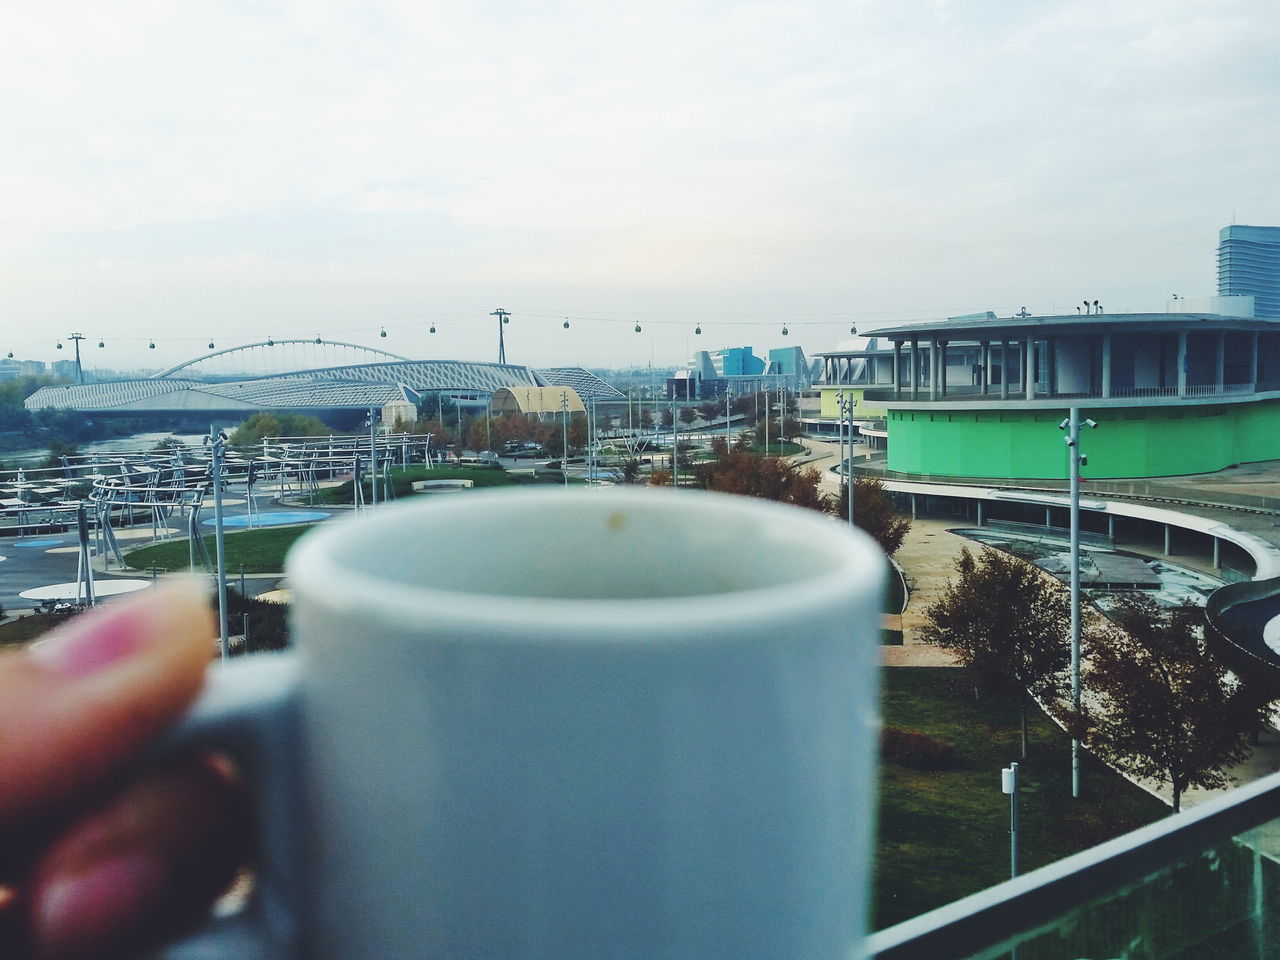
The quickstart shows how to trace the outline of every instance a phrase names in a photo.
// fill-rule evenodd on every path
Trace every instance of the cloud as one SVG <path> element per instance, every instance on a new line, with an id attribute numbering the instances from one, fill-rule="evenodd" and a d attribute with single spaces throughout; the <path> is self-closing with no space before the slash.
<path id="1" fill-rule="evenodd" d="M 196 6 L 125 0 L 108 8 L 84 1 L 7 10 L 0 57 L 8 149 L 0 157 L 0 269 L 12 279 L 0 296 L 35 320 L 180 325 L 185 321 L 107 276 L 198 294 L 264 321 L 288 315 L 301 294 L 336 328 L 446 300 L 448 309 L 478 309 L 490 300 L 621 312 L 630 307 L 751 312 L 764 302 L 778 312 L 1008 310 L 1076 299 L 1082 284 L 1110 302 L 1148 308 L 1173 290 L 1211 292 L 1215 233 L 1236 208 L 1242 222 L 1280 219 L 1272 167 L 1280 124 L 1280 68 L 1270 50 L 1271 0 L 1227 0 L 1210 8 L 1184 0 L 1018 2 L 655 2 L 623 8 L 586 2 L 237 3 Z M 600 357 L 623 345 L 583 323 L 581 336 Z"/>

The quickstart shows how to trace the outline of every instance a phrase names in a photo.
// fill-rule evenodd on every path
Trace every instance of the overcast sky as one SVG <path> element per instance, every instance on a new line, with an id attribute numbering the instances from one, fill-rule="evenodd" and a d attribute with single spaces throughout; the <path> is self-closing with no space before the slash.
<path id="1" fill-rule="evenodd" d="M 90 337 L 91 361 L 119 368 L 175 362 L 217 346 L 275 337 L 340 337 L 419 357 L 496 359 L 493 308 L 509 309 L 508 360 L 533 364 L 676 364 L 694 349 L 734 345 L 831 349 L 858 321 L 921 319 L 981 311 L 1067 312 L 1085 296 L 1113 311 L 1162 309 L 1167 296 L 1216 293 L 1216 232 L 1230 222 L 1280 224 L 1280 12 L 1274 0 L 886 0 L 882 2 L 448 2 L 164 2 L 160 0 L 0 0 L 0 353 L 56 360 L 56 338 L 78 330 Z"/>

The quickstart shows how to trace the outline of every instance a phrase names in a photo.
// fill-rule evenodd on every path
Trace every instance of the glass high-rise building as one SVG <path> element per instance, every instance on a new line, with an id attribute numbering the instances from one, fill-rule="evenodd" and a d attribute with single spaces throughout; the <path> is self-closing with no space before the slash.
<path id="1" fill-rule="evenodd" d="M 1229 225 L 1221 230 L 1218 254 L 1218 292 L 1220 296 L 1249 295 L 1255 297 L 1255 317 L 1280 317 L 1280 226 Z"/>

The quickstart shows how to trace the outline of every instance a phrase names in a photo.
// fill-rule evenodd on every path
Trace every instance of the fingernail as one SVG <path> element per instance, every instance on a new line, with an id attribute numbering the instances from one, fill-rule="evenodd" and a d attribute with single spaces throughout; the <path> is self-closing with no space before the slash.
<path id="1" fill-rule="evenodd" d="M 88 948 L 110 941 L 121 931 L 130 929 L 152 901 L 162 892 L 166 881 L 162 866 L 153 856 L 133 852 L 95 863 L 71 875 L 52 880 L 39 891 L 34 906 L 32 934 L 39 956 L 79 955 Z"/>
<path id="2" fill-rule="evenodd" d="M 76 617 L 60 629 L 49 634 L 29 647 L 27 653 L 43 667 L 72 678 L 91 674 L 130 657 L 159 640 L 157 626 L 171 619 L 172 605 L 186 605 L 203 595 L 203 589 L 194 581 L 182 581 L 146 590 L 142 596 L 112 603 Z"/>

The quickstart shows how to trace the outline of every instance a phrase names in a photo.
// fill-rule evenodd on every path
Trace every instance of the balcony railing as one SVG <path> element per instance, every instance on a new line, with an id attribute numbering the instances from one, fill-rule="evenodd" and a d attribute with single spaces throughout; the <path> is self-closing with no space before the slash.
<path id="1" fill-rule="evenodd" d="M 868 955 L 880 960 L 974 960 L 1016 956 L 1021 960 L 1125 957 L 1144 960 L 1188 960 L 1192 957 L 1276 957 L 1280 932 L 1280 774 L 1274 774 L 1134 832 L 877 933 L 870 938 Z"/>
<path id="2" fill-rule="evenodd" d="M 1149 398 L 1239 396 L 1280 391 L 1280 382 L 1268 381 L 1255 384 L 1249 383 L 1207 384 L 1189 384 L 1181 395 L 1177 386 L 1149 386 L 1112 388 L 1104 398 L 1101 390 L 1069 391 L 1061 389 L 1051 392 L 1045 383 L 1036 384 L 1032 399 L 1047 401 L 1056 400 Z M 980 386 L 967 384 L 953 385 L 946 387 L 945 395 L 940 389 L 936 397 L 927 385 L 919 386 L 914 398 L 909 387 L 904 386 L 898 391 L 882 385 L 864 391 L 864 402 L 931 402 L 1025 400 L 1027 396 L 1024 388 L 1011 388 L 1003 395 L 999 385 L 989 386 L 985 393 Z"/>

